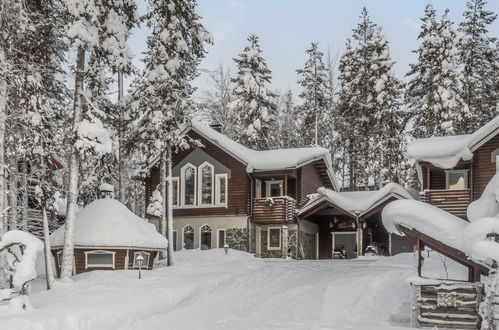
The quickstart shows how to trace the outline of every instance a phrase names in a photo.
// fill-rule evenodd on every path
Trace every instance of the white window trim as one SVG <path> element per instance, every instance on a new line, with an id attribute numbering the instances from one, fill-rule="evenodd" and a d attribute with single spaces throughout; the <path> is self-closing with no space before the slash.
<path id="1" fill-rule="evenodd" d="M 85 269 L 92 268 L 110 268 L 115 269 L 115 252 L 111 251 L 101 250 L 96 250 L 94 251 L 86 251 L 84 252 L 85 256 Z M 108 264 L 89 264 L 88 261 L 88 255 L 90 254 L 111 254 L 112 256 L 112 261 L 113 259 L 112 265 Z"/>
<path id="2" fill-rule="evenodd" d="M 181 192 L 180 196 L 181 198 L 180 202 L 182 207 L 187 208 L 193 207 L 197 207 L 196 203 L 197 201 L 197 168 L 193 165 L 189 163 L 188 163 L 181 168 L 180 178 L 181 184 Z M 194 204 L 190 205 L 185 205 L 185 169 L 188 168 L 193 168 L 194 170 Z"/>
<path id="3" fill-rule="evenodd" d="M 182 229 L 181 244 L 182 242 L 180 251 L 181 250 L 186 250 L 185 247 L 185 228 L 189 226 L 193 228 L 193 232 L 192 233 L 194 234 L 193 237 L 193 249 L 195 249 L 195 231 L 194 226 L 187 224 Z M 177 239 L 178 241 L 178 237 L 177 235 Z"/>
<path id="4" fill-rule="evenodd" d="M 266 197 L 280 197 L 284 195 L 284 188 L 283 186 L 284 180 L 268 180 L 270 181 L 265 181 L 266 187 Z M 280 187 L 280 192 L 281 190 L 280 196 L 270 196 L 271 185 L 278 183 Z"/>
<path id="5" fill-rule="evenodd" d="M 148 255 L 148 257 L 147 264 L 141 266 L 143 267 L 140 268 L 144 269 L 145 268 L 149 268 L 149 264 L 151 255 L 149 252 L 143 251 L 136 251 L 138 252 L 134 252 L 133 259 L 133 268 L 137 268 L 138 270 L 139 266 L 137 265 L 136 264 L 136 258 L 137 254 L 141 253 L 147 255 Z"/>
<path id="6" fill-rule="evenodd" d="M 224 248 L 222 247 L 224 246 L 220 247 L 219 244 L 220 232 L 224 232 L 224 245 L 227 244 L 226 235 L 226 229 L 218 229 L 217 232 L 217 248 Z"/>
<path id="7" fill-rule="evenodd" d="M 267 230 L 267 250 L 281 250 L 282 240 L 282 234 L 281 227 L 268 227 Z M 270 247 L 270 230 L 272 230 L 273 229 L 278 229 L 279 231 L 279 247 Z"/>
<path id="8" fill-rule="evenodd" d="M 198 198 L 198 207 L 207 206 L 212 206 L 214 203 L 215 187 L 214 183 L 215 179 L 215 173 L 214 166 L 208 162 L 206 160 L 205 162 L 201 164 L 198 168 L 198 173 L 197 178 L 198 182 L 197 187 L 198 185 L 198 190 L 197 194 Z M 202 171 L 205 167 L 209 167 L 211 170 L 211 199 L 210 203 L 203 203 L 202 200 Z"/>
<path id="9" fill-rule="evenodd" d="M 463 173 L 464 175 L 465 183 L 464 181 L 465 185 L 464 191 L 465 190 L 469 189 L 468 180 L 468 169 L 461 169 L 457 170 L 447 170 L 445 171 L 446 175 L 446 190 L 452 190 L 450 189 L 449 188 L 449 174 L 452 173 Z"/>
<path id="10" fill-rule="evenodd" d="M 202 229 L 204 226 L 208 226 L 210 229 L 209 233 L 210 233 L 210 237 L 213 231 L 213 227 L 205 223 L 199 227 L 199 249 L 201 249 L 202 240 L 201 242 Z M 211 236 L 210 238 L 210 248 L 208 249 L 212 249 L 212 243 Z"/>
<path id="11" fill-rule="evenodd" d="M 228 175 L 226 174 L 216 174 L 215 177 L 215 205 L 218 206 L 223 206 L 227 207 L 228 203 Z M 220 188 L 220 181 L 221 177 L 225 179 L 225 201 L 224 203 L 220 203 L 220 197 L 221 193 Z"/>
<path id="12" fill-rule="evenodd" d="M 255 179 L 255 198 L 262 198 L 262 181 L 259 179 Z"/>
<path id="13" fill-rule="evenodd" d="M 174 206 L 172 207 L 178 207 L 180 203 L 180 182 L 179 177 L 172 177 L 172 185 L 174 181 L 175 182 L 177 183 L 177 188 L 176 195 L 177 203 L 172 205 Z M 172 192 L 173 190 L 173 184 L 172 186 Z"/>

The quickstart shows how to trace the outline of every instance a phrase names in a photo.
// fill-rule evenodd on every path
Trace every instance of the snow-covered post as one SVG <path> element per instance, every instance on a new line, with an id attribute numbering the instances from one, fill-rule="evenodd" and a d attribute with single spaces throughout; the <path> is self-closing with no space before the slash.
<path id="1" fill-rule="evenodd" d="M 283 259 L 287 259 L 288 255 L 288 229 L 287 225 L 283 225 L 285 226 L 282 226 L 282 257 Z"/>
<path id="2" fill-rule="evenodd" d="M 175 263 L 174 256 L 173 251 L 174 253 L 173 241 L 174 243 L 173 236 L 173 192 L 172 171 L 173 167 L 172 166 L 172 149 L 171 145 L 167 145 L 167 165 L 168 175 L 167 206 L 167 236 L 168 241 L 167 260 L 167 265 L 172 267 Z"/>

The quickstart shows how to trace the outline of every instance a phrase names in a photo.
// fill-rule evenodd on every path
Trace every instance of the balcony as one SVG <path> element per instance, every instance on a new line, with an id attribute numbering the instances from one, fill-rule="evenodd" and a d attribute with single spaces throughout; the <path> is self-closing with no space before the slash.
<path id="1" fill-rule="evenodd" d="M 433 205 L 438 207 L 454 215 L 467 220 L 467 208 L 471 201 L 470 190 L 466 189 L 464 190 L 426 190 L 421 193 L 421 201 L 426 202 Z"/>
<path id="2" fill-rule="evenodd" d="M 252 222 L 260 224 L 275 224 L 293 222 L 296 208 L 296 200 L 288 196 L 281 196 L 283 197 L 257 198 L 253 199 L 253 211 Z"/>

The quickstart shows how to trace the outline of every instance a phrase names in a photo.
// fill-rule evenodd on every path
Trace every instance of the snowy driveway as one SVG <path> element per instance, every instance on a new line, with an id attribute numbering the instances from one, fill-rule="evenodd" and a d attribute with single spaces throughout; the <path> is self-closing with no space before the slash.
<path id="1" fill-rule="evenodd" d="M 407 329 L 409 321 L 410 286 L 405 279 L 410 275 L 412 255 L 406 255 L 375 261 L 299 261 L 263 260 L 232 250 L 229 256 L 225 256 L 222 250 L 192 251 L 177 253 L 177 266 L 144 272 L 142 281 L 137 280 L 135 271 L 95 272 L 77 276 L 72 284 L 60 284 L 51 292 L 44 291 L 31 295 L 35 310 L 21 314 L 0 316 L 0 329 L 107 329 L 374 329 Z"/>

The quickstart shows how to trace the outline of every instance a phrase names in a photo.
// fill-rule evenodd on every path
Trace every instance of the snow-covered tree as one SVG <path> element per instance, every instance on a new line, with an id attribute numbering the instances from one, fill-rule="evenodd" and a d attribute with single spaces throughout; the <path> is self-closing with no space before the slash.
<path id="1" fill-rule="evenodd" d="M 496 19 L 498 16 L 491 11 L 485 9 L 487 2 L 484 0 L 471 0 L 466 3 L 466 11 L 463 13 L 464 21 L 460 23 L 458 30 L 461 34 L 458 45 L 459 49 L 459 61 L 462 67 L 463 73 L 463 86 L 462 97 L 464 101 L 468 106 L 473 120 L 467 123 L 469 131 L 473 131 L 482 126 L 496 116 L 498 112 L 496 108 L 497 100 L 497 92 L 493 87 L 491 83 L 490 74 L 494 71 L 494 66 L 497 62 L 497 57 L 494 45 L 497 39 L 489 34 L 488 28 Z"/>
<path id="2" fill-rule="evenodd" d="M 279 116 L 278 114 L 279 122 L 279 144 L 280 148 L 287 148 L 300 147 L 301 141 L 299 134 L 300 127 L 299 122 L 299 114 L 298 107 L 294 105 L 293 95 L 290 89 L 282 98 L 281 106 L 279 108 Z"/>
<path id="3" fill-rule="evenodd" d="M 190 96 L 194 90 L 190 83 L 198 75 L 197 66 L 205 53 L 205 43 L 212 42 L 212 38 L 200 22 L 201 18 L 196 12 L 196 0 L 181 1 L 151 0 L 150 10 L 145 16 L 146 22 L 152 33 L 147 39 L 147 50 L 144 60 L 145 70 L 141 77 L 136 81 L 132 105 L 135 113 L 134 136 L 133 142 L 136 151 L 144 156 L 145 164 L 147 168 L 153 160 L 159 158 L 160 170 L 160 188 L 163 202 L 160 225 L 160 233 L 168 237 L 168 241 L 173 242 L 172 179 L 172 154 L 175 149 L 187 147 L 191 141 L 186 136 L 182 135 L 183 130 L 189 125 L 190 115 L 193 106 Z M 174 264 L 173 251 L 173 246 L 170 242 L 168 246 L 167 262 L 170 266 Z"/>
<path id="4" fill-rule="evenodd" d="M 329 111 L 331 97 L 329 94 L 330 89 L 328 72 L 323 60 L 324 54 L 318 49 L 318 43 L 312 43 L 310 48 L 306 51 L 308 58 L 303 68 L 296 71 L 301 76 L 297 83 L 303 88 L 299 96 L 303 101 L 299 110 L 301 114 L 301 127 L 300 131 L 303 145 L 317 145 L 327 147 L 328 135 L 331 126 L 330 119 L 332 119 Z"/>
<path id="5" fill-rule="evenodd" d="M 158 189 L 155 189 L 151 195 L 149 203 L 147 207 L 147 214 L 160 218 L 163 208 L 163 201 L 161 193 Z"/>
<path id="6" fill-rule="evenodd" d="M 265 59 L 261 56 L 262 52 L 260 48 L 258 35 L 250 35 L 248 39 L 249 44 L 237 58 L 234 58 L 238 68 L 237 76 L 233 80 L 235 85 L 234 90 L 234 99 L 230 105 L 238 121 L 239 131 L 237 140 L 247 146 L 256 149 L 268 149 L 274 146 L 276 142 L 275 132 L 277 127 L 276 106 L 273 101 L 274 95 L 267 87 L 271 80 L 271 71 L 267 66 Z"/>
<path id="7" fill-rule="evenodd" d="M 92 94 L 85 90 L 84 86 L 86 77 L 89 86 L 95 86 L 101 82 L 96 80 L 101 78 L 85 68 L 86 63 L 91 63 L 90 68 L 107 68 L 115 72 L 128 72 L 131 67 L 131 52 L 127 45 L 127 39 L 130 29 L 135 23 L 135 15 L 136 5 L 134 0 L 127 0 L 118 2 L 87 0 L 81 1 L 63 0 L 62 5 L 66 22 L 66 34 L 68 42 L 76 52 L 74 94 L 74 102 L 72 114 L 72 131 L 70 139 L 71 149 L 69 156 L 69 174 L 67 194 L 68 200 L 61 274 L 61 278 L 66 279 L 71 275 L 73 262 L 73 232 L 78 194 L 78 184 L 79 170 L 82 156 L 93 154 L 102 155 L 111 151 L 111 142 L 107 131 L 103 125 L 100 116 L 102 112 Z M 86 54 L 91 54 L 87 61 Z"/>
<path id="8" fill-rule="evenodd" d="M 468 129 L 466 125 L 469 115 L 468 107 L 461 98 L 462 84 L 456 66 L 456 36 L 446 10 L 441 20 L 437 21 L 435 11 L 431 5 L 426 5 L 425 15 L 422 19 L 421 31 L 418 38 L 421 42 L 420 47 L 414 51 L 418 56 L 417 62 L 410 65 L 410 70 L 407 74 L 410 79 L 406 93 L 406 103 L 414 118 L 412 134 L 415 137 L 426 137 L 436 135 L 442 135 L 466 133 Z"/>

